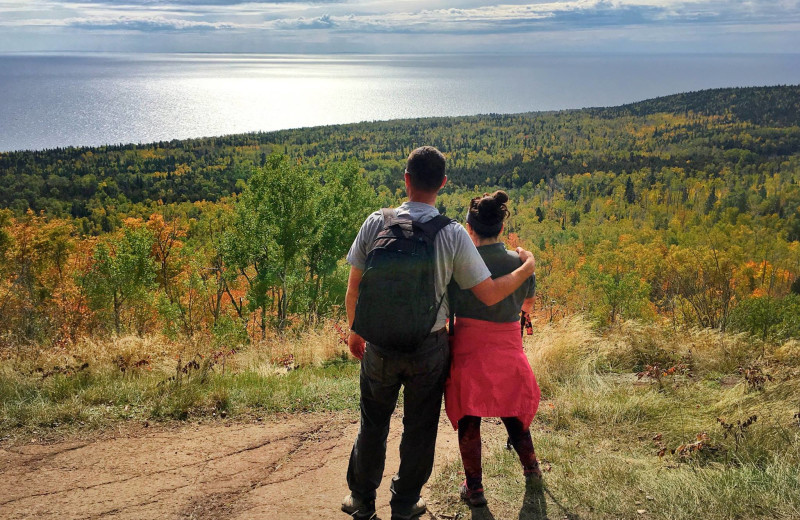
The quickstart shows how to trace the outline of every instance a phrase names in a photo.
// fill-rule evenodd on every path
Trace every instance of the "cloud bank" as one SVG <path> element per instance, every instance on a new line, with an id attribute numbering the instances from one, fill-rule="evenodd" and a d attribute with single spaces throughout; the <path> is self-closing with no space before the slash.
<path id="1" fill-rule="evenodd" d="M 139 50 L 148 36 L 170 34 L 170 46 L 192 49 L 192 39 L 203 33 L 215 35 L 216 44 L 224 43 L 222 51 L 238 46 L 250 51 L 284 51 L 301 40 L 329 51 L 370 50 L 378 43 L 381 51 L 407 51 L 434 43 L 436 35 L 444 38 L 430 51 L 455 49 L 461 41 L 466 51 L 484 44 L 517 52 L 525 34 L 535 39 L 536 34 L 556 35 L 565 42 L 585 41 L 586 51 L 612 43 L 619 51 L 636 50 L 632 41 L 643 41 L 648 34 L 664 44 L 674 43 L 676 49 L 685 51 L 687 34 L 697 51 L 703 51 L 703 35 L 709 48 L 716 51 L 724 41 L 731 41 L 731 53 L 744 51 L 732 35 L 746 35 L 753 51 L 764 52 L 771 48 L 790 53 L 800 39 L 800 0 L 734 2 L 717 0 L 575 0 L 540 2 L 509 2 L 493 4 L 488 0 L 445 0 L 390 2 L 383 0 L 364 1 L 318 0 L 88 0 L 80 2 L 49 0 L 0 0 L 0 30 L 10 31 L 31 42 L 39 34 L 45 42 L 52 34 L 72 35 L 73 40 L 91 47 L 92 34 L 125 33 L 130 50 Z M 426 41 L 402 43 L 402 35 L 418 36 Z M 212 40 L 197 40 L 198 50 L 207 50 Z M 0 51 L 20 49 L 4 49 L 12 38 L 0 38 Z M 103 50 L 103 40 L 97 40 L 97 50 Z"/>

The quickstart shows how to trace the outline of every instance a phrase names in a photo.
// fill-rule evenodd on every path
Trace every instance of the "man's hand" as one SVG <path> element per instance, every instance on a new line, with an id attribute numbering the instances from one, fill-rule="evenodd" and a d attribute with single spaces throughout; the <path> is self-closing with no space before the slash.
<path id="1" fill-rule="evenodd" d="M 348 337 L 347 343 L 350 351 L 353 356 L 358 359 L 362 361 L 365 350 L 365 340 L 360 336 L 354 332 L 351 331 Z"/>
<path id="2" fill-rule="evenodd" d="M 535 259 L 532 253 L 526 250 L 521 247 L 517 247 L 516 251 L 518 254 L 520 259 L 523 263 L 523 266 L 528 268 L 531 275 L 535 270 Z"/>
<path id="3" fill-rule="evenodd" d="M 499 302 L 508 296 L 518 288 L 535 272 L 535 260 L 531 252 L 519 247 L 515 249 L 523 263 L 520 267 L 511 273 L 495 279 L 488 277 L 484 280 L 471 288 L 473 295 L 486 306 L 492 306 Z"/>
<path id="4" fill-rule="evenodd" d="M 351 267 L 348 281 L 348 285 L 345 299 L 345 303 L 348 320 L 348 327 L 352 327 L 355 317 L 355 312 L 359 294 L 359 285 L 362 277 L 363 271 L 354 267 Z M 360 360 L 363 358 L 365 347 L 365 342 L 363 338 L 351 330 L 348 336 L 347 341 L 348 347 L 353 356 Z"/>

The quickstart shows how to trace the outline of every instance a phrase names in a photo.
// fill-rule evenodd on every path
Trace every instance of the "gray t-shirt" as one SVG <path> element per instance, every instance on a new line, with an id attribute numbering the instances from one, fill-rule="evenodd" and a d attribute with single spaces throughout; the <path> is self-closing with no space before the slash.
<path id="1" fill-rule="evenodd" d="M 437 300 L 443 299 L 432 331 L 439 330 L 445 326 L 449 312 L 449 304 L 446 294 L 446 286 L 453 278 L 460 288 L 466 290 L 471 288 L 490 277 L 491 273 L 485 264 L 465 229 L 460 224 L 453 222 L 441 230 L 436 236 L 434 244 L 435 274 L 435 287 Z M 373 241 L 384 225 L 381 210 L 369 215 L 364 222 L 347 255 L 347 260 L 350 265 L 364 271 L 367 254 L 371 248 Z M 407 216 L 416 221 L 426 222 L 440 214 L 436 208 L 424 203 L 407 201 L 396 209 L 397 216 Z"/>
<path id="2" fill-rule="evenodd" d="M 518 321 L 522 304 L 526 298 L 533 298 L 535 291 L 535 277 L 531 276 L 517 289 L 510 295 L 495 305 L 487 306 L 481 302 L 469 291 L 457 291 L 454 296 L 455 304 L 455 313 L 457 317 L 462 317 L 502 323 Z M 504 243 L 498 243 L 478 247 L 478 251 L 490 270 L 494 279 L 512 272 L 523 264 L 522 263 L 517 252 L 506 250 Z"/>

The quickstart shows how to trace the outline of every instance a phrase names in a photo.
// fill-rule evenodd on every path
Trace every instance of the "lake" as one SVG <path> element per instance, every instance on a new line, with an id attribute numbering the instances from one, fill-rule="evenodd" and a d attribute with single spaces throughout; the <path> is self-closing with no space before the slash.
<path id="1" fill-rule="evenodd" d="M 241 54 L 19 54 L 0 56 L 0 151 L 68 146 L 134 143 L 341 123 L 402 118 L 553 110 L 599 106 L 612 106 L 674 93 L 717 87 L 800 84 L 800 55 L 542 55 L 263 55 Z"/>

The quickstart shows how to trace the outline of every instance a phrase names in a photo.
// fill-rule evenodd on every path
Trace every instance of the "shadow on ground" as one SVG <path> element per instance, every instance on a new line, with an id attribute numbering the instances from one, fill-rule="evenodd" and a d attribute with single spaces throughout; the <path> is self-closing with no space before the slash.
<path id="1" fill-rule="evenodd" d="M 477 507 L 470 507 L 471 511 L 471 516 L 472 520 L 496 520 L 491 512 L 489 506 L 475 508 Z"/>
<path id="2" fill-rule="evenodd" d="M 526 488 L 525 495 L 523 499 L 523 503 L 519 515 L 519 520 L 547 520 L 547 508 L 546 499 L 544 493 L 544 486 L 540 484 L 527 483 Z"/>

